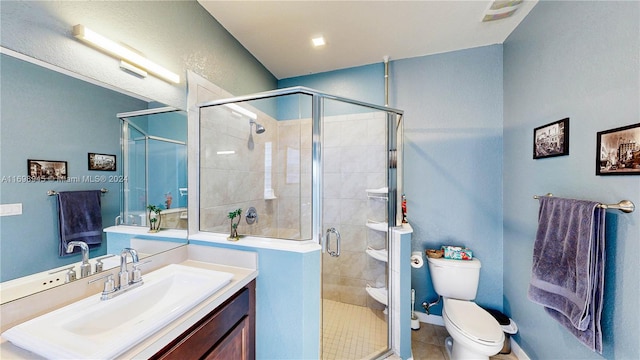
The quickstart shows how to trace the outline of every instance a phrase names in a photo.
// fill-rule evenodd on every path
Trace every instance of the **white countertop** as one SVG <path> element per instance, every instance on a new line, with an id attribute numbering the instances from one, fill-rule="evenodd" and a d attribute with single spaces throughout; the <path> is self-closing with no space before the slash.
<path id="1" fill-rule="evenodd" d="M 320 244 L 312 240 L 287 240 L 244 235 L 237 241 L 229 241 L 226 234 L 222 234 L 205 232 L 201 232 L 189 236 L 189 241 L 198 241 L 204 243 L 213 243 L 236 246 L 239 247 L 256 248 L 303 253 L 312 252 L 321 250 Z"/>
<path id="2" fill-rule="evenodd" d="M 120 225 L 107 227 L 103 231 L 106 233 L 116 233 L 138 235 L 144 235 L 156 238 L 166 238 L 187 239 L 187 230 L 179 229 L 162 229 L 160 232 L 150 233 L 148 227 L 140 226 Z"/>

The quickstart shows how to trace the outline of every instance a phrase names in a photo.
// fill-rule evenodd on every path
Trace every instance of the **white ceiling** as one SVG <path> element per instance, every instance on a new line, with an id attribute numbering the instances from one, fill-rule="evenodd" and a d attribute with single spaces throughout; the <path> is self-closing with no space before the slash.
<path id="1" fill-rule="evenodd" d="M 369 0 L 347 1 L 236 1 L 198 0 L 200 4 L 275 76 L 280 79 L 382 62 L 385 56 L 389 56 L 390 60 L 396 60 L 494 44 L 501 44 L 536 4 L 538 0 L 525 1 L 512 17 L 492 22 L 480 22 L 492 0 L 441 0 L 403 1 L 393 0 L 373 1 Z M 322 34 L 328 43 L 321 48 L 313 48 L 311 38 Z"/>

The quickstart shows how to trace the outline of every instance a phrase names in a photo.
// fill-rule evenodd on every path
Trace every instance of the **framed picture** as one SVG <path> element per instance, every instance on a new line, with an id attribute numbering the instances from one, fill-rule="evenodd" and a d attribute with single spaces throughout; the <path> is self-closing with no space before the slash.
<path id="1" fill-rule="evenodd" d="M 567 155 L 569 154 L 569 118 L 566 118 L 535 128 L 533 135 L 533 159 Z"/>
<path id="2" fill-rule="evenodd" d="M 67 180 L 67 161 L 38 160 L 28 159 L 28 176 L 30 181 L 52 181 Z"/>
<path id="3" fill-rule="evenodd" d="M 116 171 L 116 155 L 91 153 L 88 153 L 88 170 L 112 171 Z"/>
<path id="4" fill-rule="evenodd" d="M 604 131 L 597 133 L 596 175 L 640 175 L 640 123 L 636 123 L 631 125 Z"/>

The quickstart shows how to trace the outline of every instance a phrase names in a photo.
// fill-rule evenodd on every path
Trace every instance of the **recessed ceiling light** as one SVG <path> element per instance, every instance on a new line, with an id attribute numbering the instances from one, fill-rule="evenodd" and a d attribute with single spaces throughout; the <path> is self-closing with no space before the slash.
<path id="1" fill-rule="evenodd" d="M 312 38 L 312 42 L 315 47 L 317 47 L 325 45 L 325 41 L 324 37 L 320 36 L 318 37 Z"/>

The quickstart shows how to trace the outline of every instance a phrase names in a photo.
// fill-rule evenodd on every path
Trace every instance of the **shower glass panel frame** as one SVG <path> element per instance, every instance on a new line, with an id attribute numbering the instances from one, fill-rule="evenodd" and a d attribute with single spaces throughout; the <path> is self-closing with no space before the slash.
<path id="1" fill-rule="evenodd" d="M 121 191 L 121 207 L 120 214 L 116 220 L 116 225 L 147 226 L 147 205 L 159 205 L 162 209 L 163 221 L 161 228 L 187 228 L 187 170 L 186 113 L 182 110 L 172 107 L 163 107 L 117 114 L 121 122 L 121 154 L 123 173 Z M 159 121 L 175 122 L 177 118 L 173 118 L 174 114 L 179 114 L 185 118 L 184 129 L 176 128 L 175 124 L 157 123 Z M 156 189 L 157 184 L 164 184 L 163 189 Z M 150 178 L 154 180 L 154 186 L 151 186 Z M 184 141 L 167 137 L 174 136 Z M 151 135 L 152 133 L 168 136 Z"/>
<path id="2" fill-rule="evenodd" d="M 300 184 L 296 190 L 299 195 L 300 227 L 298 237 L 257 234 L 250 235 L 297 241 L 310 240 L 321 245 L 324 259 L 331 252 L 335 253 L 336 239 L 327 232 L 325 220 L 327 207 L 325 203 L 326 159 L 331 133 L 326 133 L 327 118 L 344 108 L 357 109 L 356 113 L 375 113 L 377 129 L 385 139 L 376 147 L 379 157 L 377 163 L 381 168 L 378 181 L 371 185 L 386 190 L 382 197 L 384 201 L 378 204 L 386 218 L 386 228 L 382 235 L 389 265 L 394 250 L 391 246 L 391 229 L 401 224 L 399 197 L 402 191 L 402 121 L 403 111 L 328 94 L 304 87 L 294 87 L 196 104 L 200 119 L 198 167 L 200 172 L 197 185 L 200 204 L 198 221 L 190 222 L 189 233 L 210 232 L 229 234 L 229 220 L 225 218 L 226 212 L 245 207 L 249 203 L 243 202 L 227 203 L 223 209 L 211 210 L 211 197 L 219 197 L 231 191 L 218 190 L 231 181 L 241 181 L 245 177 L 238 175 L 250 173 L 254 170 L 232 168 L 232 172 L 221 172 L 219 168 L 209 168 L 213 154 L 218 154 L 218 162 L 221 156 L 232 156 L 228 162 L 236 166 L 254 161 L 237 155 L 252 151 L 260 148 L 263 134 L 254 134 L 250 122 L 265 123 L 266 133 L 279 134 L 275 139 L 278 155 L 273 156 L 284 170 L 280 177 L 299 176 Z M 273 118 L 278 126 L 290 119 L 300 122 L 300 139 L 297 145 L 288 147 L 277 142 L 288 141 L 288 135 L 279 128 L 275 129 L 266 118 Z M 393 347 L 393 299 L 389 290 L 386 295 L 387 319 L 386 349 L 365 355 L 371 358 L 388 354 Z M 384 274 L 387 289 L 393 289 L 391 267 L 387 265 Z M 266 186 L 265 193 L 252 199 L 268 202 Z M 367 195 L 364 187 L 357 196 L 367 202 Z M 204 223 L 212 218 L 218 219 L 217 227 Z M 277 186 L 274 199 L 287 191 Z M 304 203 L 308 198 L 310 213 L 305 215 Z M 299 152 L 300 163 L 289 160 Z M 235 141 L 235 145 L 225 147 L 224 141 Z M 238 140 L 228 140 L 237 134 L 241 134 Z M 265 165 L 264 176 L 269 176 L 271 170 L 267 170 Z M 291 175 L 287 172 L 290 167 L 296 170 Z M 235 107 L 235 119 L 229 115 Z M 212 188 L 217 189 L 218 194 L 210 194 Z M 246 134 L 250 134 L 248 147 Z M 251 186 L 246 186 L 246 192 L 250 191 Z M 272 106 L 264 106 L 269 100 Z M 304 186 L 308 179 L 309 189 Z M 331 249 L 326 247 L 329 239 Z M 287 112 L 291 117 L 287 117 L 282 114 Z M 308 229 L 304 229 L 308 218 Z M 209 142 L 203 146 L 203 139 Z M 213 126 L 223 126 L 213 130 Z"/>

